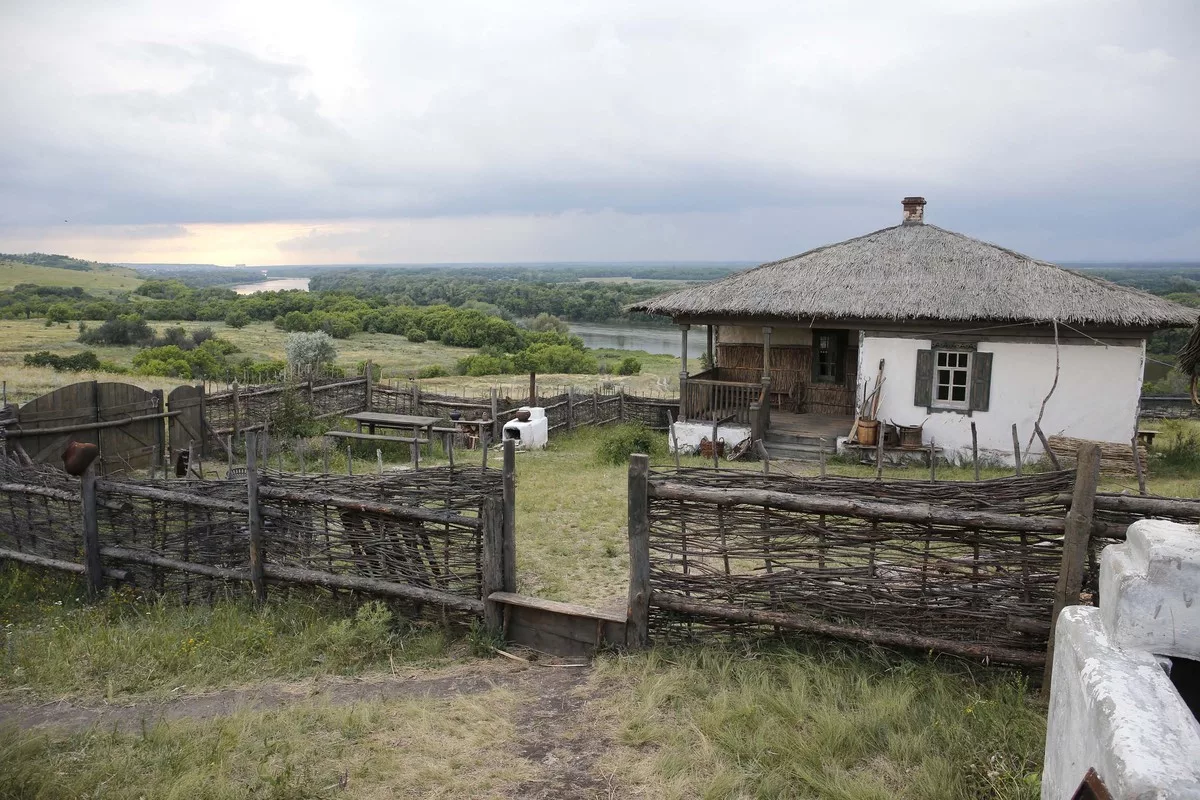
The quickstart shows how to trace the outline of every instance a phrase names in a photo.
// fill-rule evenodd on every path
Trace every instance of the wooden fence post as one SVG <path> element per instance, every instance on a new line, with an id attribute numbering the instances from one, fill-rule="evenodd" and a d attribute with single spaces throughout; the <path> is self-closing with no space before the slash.
<path id="1" fill-rule="evenodd" d="M 154 451 L 151 462 L 151 479 L 161 473 L 165 475 L 166 470 L 165 461 L 166 437 L 166 427 L 170 422 L 166 419 L 160 419 L 155 421 L 155 430 L 153 443 Z M 152 391 L 155 401 L 155 412 L 160 414 L 165 412 L 164 390 L 157 389 Z"/>
<path id="2" fill-rule="evenodd" d="M 569 385 L 567 393 L 566 427 L 568 432 L 572 431 L 574 427 L 574 398 L 573 387 Z"/>
<path id="3" fill-rule="evenodd" d="M 1047 439 L 1039 425 L 1036 421 L 1034 425 L 1035 432 L 1041 443 L 1045 454 L 1050 460 L 1052 465 L 1055 470 L 1061 470 L 1062 467 L 1055 454 L 1050 447 Z"/>
<path id="4" fill-rule="evenodd" d="M 415 381 L 410 384 L 411 402 L 411 414 L 417 415 L 420 403 L 420 389 L 418 384 Z"/>
<path id="5" fill-rule="evenodd" d="M 628 540 L 630 560 L 630 576 L 626 631 L 626 646 L 635 650 L 649 645 L 649 614 L 650 588 L 648 482 L 649 456 L 642 454 L 633 454 L 630 458 L 628 477 Z"/>
<path id="6" fill-rule="evenodd" d="M 978 444 L 976 424 L 973 420 L 970 424 L 972 443 L 972 460 L 974 472 L 974 480 L 978 482 L 980 479 L 980 468 L 978 454 Z"/>
<path id="7" fill-rule="evenodd" d="M 231 388 L 232 396 L 232 428 L 231 435 L 235 438 L 239 438 L 239 421 L 241 413 L 240 410 L 240 391 L 238 382 L 235 380 L 232 384 Z"/>
<path id="8" fill-rule="evenodd" d="M 618 414 L 618 423 L 621 424 L 625 422 L 625 390 L 623 385 L 619 387 Z"/>
<path id="9" fill-rule="evenodd" d="M 1051 620 L 1042 691 L 1044 696 L 1049 696 L 1052 675 L 1057 621 L 1065 606 L 1079 604 L 1084 566 L 1086 562 L 1096 494 L 1100 471 L 1100 450 L 1097 444 L 1085 444 L 1078 449 L 1077 466 L 1071 507 L 1066 516 L 1062 556 Z"/>
<path id="10" fill-rule="evenodd" d="M 515 483 L 515 441 L 511 439 L 503 442 L 503 467 L 502 471 L 503 487 L 503 561 L 503 591 L 516 593 L 517 589 L 516 565 L 515 516 L 516 488 Z"/>
<path id="11" fill-rule="evenodd" d="M 88 596 L 92 599 L 98 598 L 103 589 L 103 571 L 101 563 L 97 508 L 95 464 L 91 464 L 81 477 L 81 499 L 82 513 L 84 562 Z"/>
<path id="12" fill-rule="evenodd" d="M 373 365 L 371 360 L 367 360 L 365 364 L 365 411 L 373 411 L 373 391 L 374 387 L 373 370 Z"/>
<path id="13" fill-rule="evenodd" d="M 494 497 L 488 497 L 483 500 L 481 511 L 482 531 L 482 583 L 481 592 L 484 603 L 484 625 L 487 631 L 493 634 L 503 632 L 503 616 L 500 604 L 489 600 L 491 593 L 504 591 L 503 513 L 500 507 L 500 501 Z"/>
<path id="14" fill-rule="evenodd" d="M 252 431 L 246 431 L 246 461 L 250 578 L 256 601 L 261 603 L 266 601 L 266 593 L 262 539 L 262 519 L 259 504 L 256 434 Z"/>
<path id="15" fill-rule="evenodd" d="M 202 383 L 195 387 L 198 393 L 200 412 L 199 410 L 200 424 L 197 433 L 200 437 L 198 456 L 202 460 L 207 454 L 207 436 L 204 429 L 208 426 L 206 418 L 206 386 Z"/>
<path id="16" fill-rule="evenodd" d="M 1022 476 L 1022 460 L 1021 456 L 1017 425 L 1013 422 L 1012 429 L 1012 435 L 1015 469 L 1015 476 Z"/>
<path id="17" fill-rule="evenodd" d="M 494 386 L 490 388 L 490 395 L 491 417 L 492 425 L 491 440 L 494 441 L 501 439 L 501 431 L 499 419 L 497 392 Z M 486 466 L 486 457 L 484 466 Z"/>

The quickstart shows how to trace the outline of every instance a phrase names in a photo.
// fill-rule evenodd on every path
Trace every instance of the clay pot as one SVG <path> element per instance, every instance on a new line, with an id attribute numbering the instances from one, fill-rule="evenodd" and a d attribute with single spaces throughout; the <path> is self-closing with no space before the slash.
<path id="1" fill-rule="evenodd" d="M 460 420 L 463 414 L 459 411 L 451 411 L 449 415 L 451 420 L 456 421 Z"/>
<path id="2" fill-rule="evenodd" d="M 68 445 L 62 456 L 65 471 L 70 475 L 79 476 L 83 474 L 99 454 L 99 447 L 93 443 L 72 441 Z"/>
<path id="3" fill-rule="evenodd" d="M 531 417 L 531 412 L 528 410 L 519 410 L 516 414 L 517 421 L 524 422 L 528 422 Z"/>

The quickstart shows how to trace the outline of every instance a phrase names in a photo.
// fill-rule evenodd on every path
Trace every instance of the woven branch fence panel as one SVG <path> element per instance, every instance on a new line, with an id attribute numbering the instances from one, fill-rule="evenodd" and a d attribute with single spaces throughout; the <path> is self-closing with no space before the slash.
<path id="1" fill-rule="evenodd" d="M 482 547 L 480 516 L 485 497 L 503 498 L 502 476 L 499 470 L 438 468 L 373 477 L 268 475 L 262 479 L 263 509 L 276 512 L 266 517 L 265 542 L 268 562 L 282 566 L 378 579 L 427 588 L 469 598 L 482 599 Z"/>
<path id="2" fill-rule="evenodd" d="M 386 595 L 428 601 L 475 614 L 482 608 L 483 564 L 480 512 L 486 498 L 503 499 L 503 479 L 500 470 L 437 468 L 372 476 L 299 476 L 266 470 L 260 474 L 258 494 L 268 578 L 274 585 L 347 586 L 370 594 L 372 581 L 384 585 Z M 250 594 L 248 485 L 241 481 L 103 481 L 97 483 L 97 517 L 100 551 L 104 568 L 119 567 L 123 578 L 148 591 L 178 596 L 185 601 L 212 601 L 215 597 Z M 2 557 L 81 573 L 84 567 L 80 481 L 48 466 L 21 467 L 10 461 L 0 461 L 0 548 Z"/>
<path id="3" fill-rule="evenodd" d="M 993 656 L 997 660 L 1036 664 L 1043 658 L 1062 551 L 1063 504 L 1059 496 L 1072 487 L 1072 473 L 1062 472 L 976 483 L 881 482 L 850 479 L 775 478 L 696 470 L 652 476 L 649 503 L 652 634 L 659 639 L 693 635 L 704 629 L 762 628 L 767 614 L 750 621 L 755 611 L 796 615 L 833 626 L 887 633 L 896 644 L 908 637 L 920 647 L 929 640 L 944 642 L 946 650 Z M 690 489 L 766 489 L 795 496 L 877 501 L 873 507 L 931 507 L 1032 518 L 1025 527 L 1045 527 L 1046 531 L 905 521 L 882 514 L 810 513 L 765 505 L 731 505 L 662 497 L 673 484 L 681 497 Z M 726 610 L 720 616 L 665 609 L 672 598 Z"/>

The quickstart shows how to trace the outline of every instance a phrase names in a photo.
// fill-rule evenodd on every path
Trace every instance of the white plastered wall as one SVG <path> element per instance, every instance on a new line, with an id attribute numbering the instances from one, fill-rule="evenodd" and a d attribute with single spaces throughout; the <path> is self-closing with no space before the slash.
<path id="1" fill-rule="evenodd" d="M 1013 460 L 1011 425 L 1016 422 L 1023 455 L 1036 459 L 1043 451 L 1036 437 L 1025 454 L 1042 401 L 1054 383 L 1056 347 L 1053 341 L 1026 343 L 981 340 L 977 350 L 993 353 L 989 411 L 928 413 L 925 407 L 914 405 L 916 351 L 931 348 L 931 340 L 865 335 L 859 353 L 859 377 L 874 380 L 880 358 L 885 360 L 883 389 L 879 413 L 880 419 L 910 426 L 924 423 L 923 440 L 927 445 L 932 438 L 945 457 L 954 461 L 970 460 L 972 420 L 976 425 L 981 456 L 1011 464 Z M 1134 435 L 1141 388 L 1145 350 L 1143 341 L 1140 346 L 1059 345 L 1059 373 L 1057 385 L 1045 408 L 1040 427 L 1048 437 L 1057 434 L 1108 442 L 1129 443 Z"/>

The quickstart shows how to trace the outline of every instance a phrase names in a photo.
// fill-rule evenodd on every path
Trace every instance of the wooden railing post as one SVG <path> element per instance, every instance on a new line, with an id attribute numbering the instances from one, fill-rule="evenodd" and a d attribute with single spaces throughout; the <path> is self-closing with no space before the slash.
<path id="1" fill-rule="evenodd" d="M 1077 466 L 1071 507 L 1066 516 L 1061 565 L 1056 588 L 1050 628 L 1042 690 L 1045 696 L 1049 696 L 1052 675 L 1057 621 L 1065 606 L 1079 604 L 1083 573 L 1086 561 L 1100 470 L 1100 450 L 1097 444 L 1085 444 L 1078 449 Z"/>
<path id="2" fill-rule="evenodd" d="M 484 603 L 484 625 L 487 631 L 494 634 L 502 632 L 503 626 L 501 605 L 490 600 L 490 595 L 504 590 L 503 515 L 499 500 L 494 497 L 488 497 L 483 500 L 481 509 L 482 531 L 482 583 L 481 592 Z"/>
<path id="3" fill-rule="evenodd" d="M 93 462 L 81 476 L 81 497 L 83 532 L 84 565 L 88 596 L 92 599 L 98 598 L 103 589 L 103 570 L 101 561 L 97 509 L 95 464 Z"/>
<path id="4" fill-rule="evenodd" d="M 256 434 L 249 430 L 246 434 L 246 455 L 248 520 L 250 577 L 256 602 L 263 603 L 266 599 L 266 593 L 262 531 L 262 518 L 259 503 Z"/>
<path id="5" fill-rule="evenodd" d="M 517 592 L 516 561 L 515 516 L 516 488 L 515 483 L 515 441 L 510 439 L 503 442 L 503 467 L 502 471 L 503 491 L 503 590 L 509 592 Z"/>
<path id="6" fill-rule="evenodd" d="M 630 561 L 630 576 L 626 631 L 626 646 L 636 649 L 647 647 L 649 643 L 649 615 L 650 589 L 648 481 L 649 456 L 641 454 L 633 454 L 630 458 L 628 477 L 628 537 Z"/>

